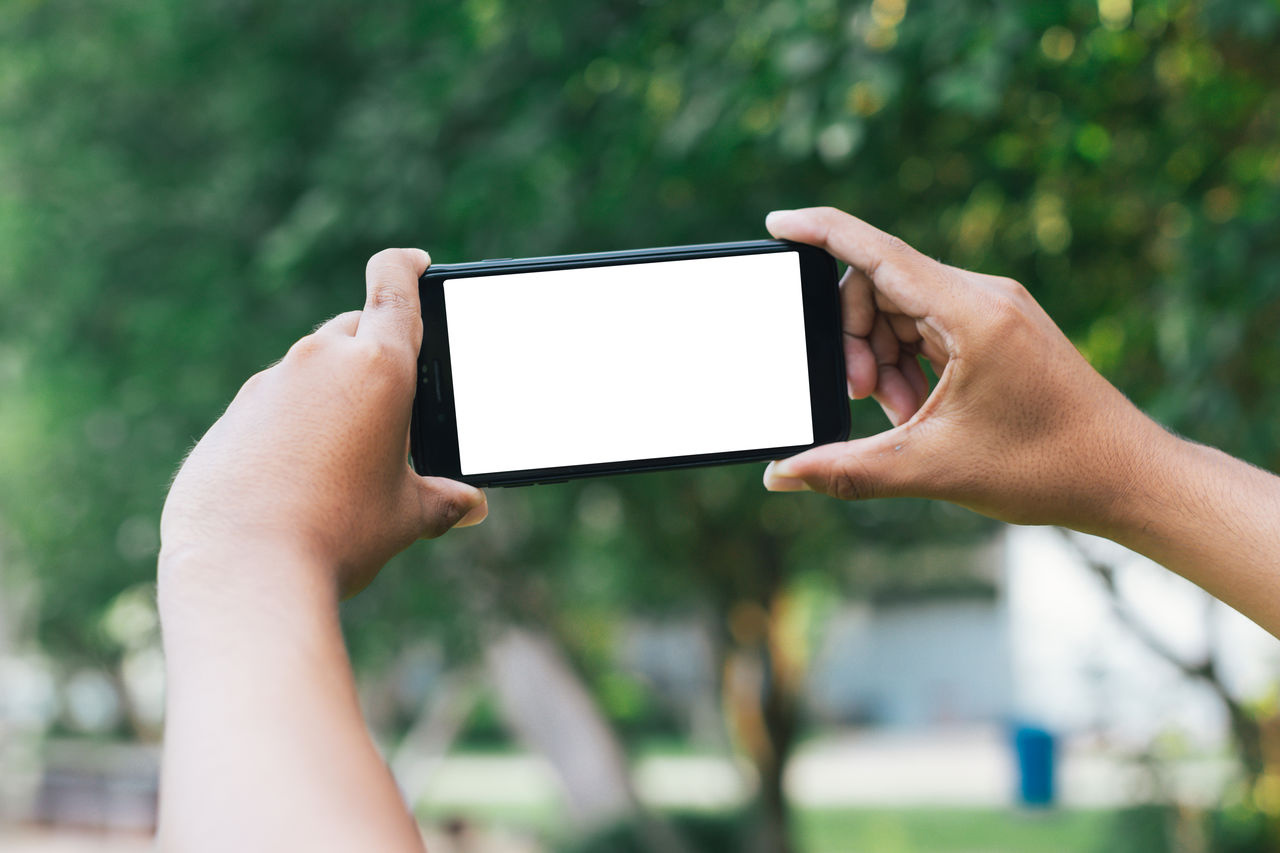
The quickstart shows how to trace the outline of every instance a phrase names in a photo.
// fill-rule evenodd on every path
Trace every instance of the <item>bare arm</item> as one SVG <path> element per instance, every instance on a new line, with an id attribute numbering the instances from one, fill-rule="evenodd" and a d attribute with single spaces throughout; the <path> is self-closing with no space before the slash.
<path id="1" fill-rule="evenodd" d="M 893 426 L 879 435 L 821 447 L 768 466 L 765 485 L 777 491 L 809 489 L 848 499 L 903 495 L 948 500 L 1005 521 L 1029 524 L 1056 524 L 1109 537 L 1181 573 L 1280 636 L 1280 478 L 1216 451 L 1172 436 L 1143 414 L 1089 365 L 1020 283 L 945 266 L 850 215 L 828 208 L 771 213 L 767 224 L 775 236 L 822 246 L 851 265 L 841 284 L 849 391 L 854 398 L 875 397 Z M 931 390 L 919 359 L 930 360 L 940 380 Z"/>
<path id="2" fill-rule="evenodd" d="M 453 525 L 478 523 L 486 512 L 483 493 L 460 483 L 416 476 L 406 464 L 409 418 L 421 332 L 416 281 L 429 261 L 420 250 L 397 250 L 375 255 L 367 270 L 369 296 L 364 311 L 340 315 L 294 346 L 280 363 L 252 378 L 183 464 L 165 505 L 158 581 L 168 688 L 159 839 L 161 849 L 186 851 L 325 850 L 420 850 L 422 840 L 362 719 L 338 620 L 338 600 L 366 586 L 389 557 L 420 537 L 439 535 Z"/>
<path id="3" fill-rule="evenodd" d="M 1166 434 L 1160 441 L 1161 449 L 1151 455 L 1148 474 L 1127 498 L 1119 502 L 1106 533 L 1116 541 L 1174 570 L 1251 618 L 1274 635 L 1280 636 L 1280 477 L 1243 462 L 1220 451 Z"/>

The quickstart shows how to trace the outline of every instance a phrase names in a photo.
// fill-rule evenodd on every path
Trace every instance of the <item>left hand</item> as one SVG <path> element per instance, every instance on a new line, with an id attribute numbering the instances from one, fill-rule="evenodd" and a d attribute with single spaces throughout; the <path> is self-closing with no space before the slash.
<path id="1" fill-rule="evenodd" d="M 436 537 L 452 527 L 480 523 L 488 511 L 483 492 L 447 478 L 420 477 L 407 465 L 408 435 L 422 333 L 417 280 L 430 263 L 427 253 L 413 248 L 381 251 L 366 265 L 367 299 L 364 310 L 338 315 L 296 343 L 280 362 L 249 379 L 228 408 L 187 457 L 172 486 L 161 518 L 161 572 L 186 555 L 215 563 L 227 576 L 250 567 L 306 564 L 345 596 L 365 588 L 389 558 L 422 537 Z M 244 559 L 266 555 L 274 560 Z"/>

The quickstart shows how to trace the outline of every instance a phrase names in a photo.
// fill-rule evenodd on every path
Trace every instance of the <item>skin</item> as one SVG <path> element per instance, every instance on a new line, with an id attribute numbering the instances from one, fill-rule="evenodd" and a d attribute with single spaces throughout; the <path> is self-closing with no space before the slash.
<path id="1" fill-rule="evenodd" d="M 158 842 L 162 849 L 188 851 L 327 850 L 421 850 L 419 833 L 364 725 L 338 619 L 338 601 L 366 586 L 390 557 L 416 540 L 482 521 L 488 508 L 481 491 L 454 481 L 419 477 L 407 465 L 408 432 L 421 334 L 417 280 L 430 261 L 420 250 L 388 250 L 368 262 L 366 308 L 338 316 L 295 344 L 282 361 L 250 379 L 224 414 L 189 455 L 173 484 L 162 515 L 158 594 L 166 651 L 167 715 Z"/>
<path id="2" fill-rule="evenodd" d="M 420 250 L 387 250 L 370 259 L 366 308 L 334 318 L 295 345 L 282 361 L 251 379 L 186 460 L 170 491 L 162 519 L 158 596 L 165 640 L 168 693 L 158 844 L 171 850 L 422 850 L 420 835 L 364 725 L 338 621 L 338 601 L 366 586 L 390 557 L 415 541 L 484 519 L 484 494 L 458 482 L 417 476 L 406 463 L 409 420 L 422 333 L 416 282 L 430 261 Z M 1112 538 L 1200 584 L 1274 633 L 1280 633 L 1280 478 L 1163 431 L 1091 368 L 1020 284 L 942 265 L 850 215 L 828 208 L 773 212 L 766 222 L 774 236 L 822 246 L 850 265 L 841 288 L 850 395 L 879 401 L 893 426 L 879 435 L 821 447 L 768 465 L 764 484 L 775 491 L 814 490 L 845 500 L 912 495 L 947 500 L 1012 523 L 1063 525 Z M 918 359 L 929 358 L 940 380 L 931 390 Z"/>
<path id="3" fill-rule="evenodd" d="M 943 265 L 849 214 L 828 207 L 770 213 L 766 224 L 773 236 L 821 246 L 850 265 L 841 285 L 849 389 L 853 398 L 875 397 L 894 427 L 875 436 L 822 446 L 768 466 L 764 484 L 774 491 L 814 490 L 842 499 L 911 496 L 951 501 L 998 519 L 1019 524 L 1054 524 L 1108 537 L 1167 566 L 1280 636 L 1280 478 L 1213 449 L 1175 437 L 1142 413 L 1090 366 L 1021 284 Z M 928 358 L 940 380 L 930 391 L 919 359 Z"/>

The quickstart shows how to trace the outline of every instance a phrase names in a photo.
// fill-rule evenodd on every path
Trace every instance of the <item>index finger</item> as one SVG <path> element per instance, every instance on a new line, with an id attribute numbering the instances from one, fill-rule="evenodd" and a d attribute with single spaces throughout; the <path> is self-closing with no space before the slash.
<path id="1" fill-rule="evenodd" d="M 952 303 L 955 284 L 942 265 L 917 251 L 898 238 L 877 229 L 852 215 L 829 206 L 794 210 L 774 211 L 766 217 L 766 226 L 775 237 L 822 247 L 865 274 L 880 292 L 891 299 L 904 312 L 914 317 L 923 318 Z"/>
<path id="2" fill-rule="evenodd" d="M 370 258 L 366 268 L 367 297 L 356 334 L 357 338 L 371 338 L 387 344 L 400 344 L 410 348 L 416 354 L 421 344 L 422 334 L 418 280 L 431 262 L 426 252 L 419 249 L 384 249 Z"/>

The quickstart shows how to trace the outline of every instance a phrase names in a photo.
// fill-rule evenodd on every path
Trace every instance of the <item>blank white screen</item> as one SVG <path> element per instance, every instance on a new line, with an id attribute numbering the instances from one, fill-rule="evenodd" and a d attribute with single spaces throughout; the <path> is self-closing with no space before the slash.
<path id="1" fill-rule="evenodd" d="M 776 253 L 450 279 L 443 283 L 461 466 L 464 475 L 810 444 L 813 438 L 798 253 Z"/>

